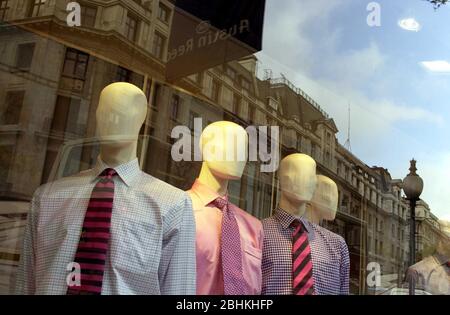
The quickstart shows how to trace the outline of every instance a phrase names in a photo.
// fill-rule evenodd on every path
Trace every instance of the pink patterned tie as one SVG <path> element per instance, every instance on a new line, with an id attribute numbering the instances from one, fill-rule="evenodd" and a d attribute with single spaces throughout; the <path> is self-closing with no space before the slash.
<path id="1" fill-rule="evenodd" d="M 308 234 L 303 224 L 298 220 L 296 220 L 290 225 L 295 228 L 293 235 L 292 249 L 293 269 L 293 295 L 315 295 L 314 285 L 314 281 L 311 257 L 311 251 L 308 238 Z"/>
<path id="2" fill-rule="evenodd" d="M 223 214 L 222 225 L 221 248 L 222 263 L 224 286 L 224 295 L 248 295 L 248 286 L 243 276 L 242 259 L 242 252 L 239 228 L 234 214 L 227 200 L 221 198 L 217 198 L 211 203 L 216 207 L 222 210 Z"/>
<path id="3" fill-rule="evenodd" d="M 114 197 L 114 183 L 113 178 L 117 173 L 112 169 L 106 169 L 99 175 L 100 179 L 92 191 L 85 217 L 79 242 L 77 251 L 75 257 L 75 262 L 80 264 L 81 274 L 81 286 L 72 285 L 68 287 L 67 295 L 97 295 L 101 294 L 106 258 L 110 236 L 110 229 L 112 212 Z"/>

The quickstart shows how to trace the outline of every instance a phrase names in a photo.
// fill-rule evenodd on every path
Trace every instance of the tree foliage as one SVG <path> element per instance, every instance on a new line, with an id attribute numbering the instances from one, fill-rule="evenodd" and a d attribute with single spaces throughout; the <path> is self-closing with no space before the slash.
<path id="1" fill-rule="evenodd" d="M 447 4 L 450 0 L 424 0 L 427 1 L 433 4 L 434 8 L 436 9 L 443 5 Z"/>

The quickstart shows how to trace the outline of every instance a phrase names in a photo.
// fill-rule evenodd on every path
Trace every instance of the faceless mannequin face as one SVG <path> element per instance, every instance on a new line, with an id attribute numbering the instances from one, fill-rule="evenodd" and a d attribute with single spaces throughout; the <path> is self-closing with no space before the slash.
<path id="1" fill-rule="evenodd" d="M 320 175 L 317 175 L 317 184 L 315 192 L 311 201 L 312 207 L 312 211 L 317 211 L 320 219 L 331 221 L 335 219 L 338 203 L 338 189 L 336 183 L 328 177 Z"/>
<path id="2" fill-rule="evenodd" d="M 126 146 L 133 142 L 137 141 L 140 129 L 145 120 L 147 112 L 147 100 L 145 95 L 141 89 L 129 83 L 121 82 L 110 84 L 103 89 L 100 95 L 99 103 L 96 114 L 97 128 L 97 134 L 103 145 L 108 145 L 117 147 Z"/>
<path id="3" fill-rule="evenodd" d="M 244 128 L 232 122 L 224 121 L 220 121 L 208 125 L 204 130 L 200 138 L 200 146 L 204 163 L 204 167 L 207 167 L 213 175 L 221 179 L 232 180 L 241 178 L 246 164 L 248 153 L 247 149 L 248 143 L 248 135 Z"/>
<path id="4" fill-rule="evenodd" d="M 293 154 L 286 157 L 281 161 L 279 171 L 280 186 L 282 194 L 285 197 L 291 202 L 307 202 L 311 200 L 315 191 L 317 182 L 316 173 L 316 163 L 310 156 L 303 154 Z"/>

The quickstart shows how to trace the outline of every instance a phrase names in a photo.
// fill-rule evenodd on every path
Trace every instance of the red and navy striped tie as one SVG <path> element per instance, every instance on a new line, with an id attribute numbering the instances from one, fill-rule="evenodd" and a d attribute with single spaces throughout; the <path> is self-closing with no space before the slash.
<path id="1" fill-rule="evenodd" d="M 291 226 L 295 228 L 293 235 L 292 249 L 293 267 L 293 295 L 315 295 L 314 286 L 314 282 L 311 255 L 311 251 L 308 239 L 308 234 L 303 224 L 299 220 L 295 220 Z"/>
<path id="2" fill-rule="evenodd" d="M 114 198 L 114 185 L 113 176 L 117 174 L 114 169 L 105 169 L 99 176 L 100 179 L 93 189 L 85 216 L 80 239 L 74 261 L 80 265 L 81 275 L 80 285 L 69 285 L 67 292 L 70 295 L 97 295 L 101 294 L 106 258 L 110 236 L 110 231 L 112 211 Z"/>

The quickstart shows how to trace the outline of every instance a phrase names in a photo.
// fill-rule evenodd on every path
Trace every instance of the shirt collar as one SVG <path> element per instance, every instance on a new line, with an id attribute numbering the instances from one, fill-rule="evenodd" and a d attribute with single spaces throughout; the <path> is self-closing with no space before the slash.
<path id="1" fill-rule="evenodd" d="M 205 184 L 201 183 L 199 179 L 196 179 L 191 189 L 199 198 L 204 206 L 205 206 L 209 204 L 216 199 L 220 197 L 226 200 L 228 200 L 228 195 L 222 196 L 220 196 L 217 192 L 213 190 Z"/>
<path id="2" fill-rule="evenodd" d="M 310 222 L 308 221 L 303 217 L 298 217 L 291 214 L 279 207 L 277 207 L 275 211 L 275 218 L 279 221 L 283 228 L 284 229 L 288 229 L 291 225 L 294 220 L 300 220 L 305 228 L 308 234 L 312 231 L 311 229 Z"/>
<path id="3" fill-rule="evenodd" d="M 449 257 L 444 256 L 446 255 L 439 254 L 435 254 L 434 257 L 439 264 L 442 265 L 447 264 L 448 260 L 449 262 Z"/>
<path id="4" fill-rule="evenodd" d="M 138 159 L 136 158 L 126 163 L 120 165 L 116 167 L 111 167 L 100 158 L 99 156 L 93 170 L 95 176 L 93 181 L 98 178 L 98 177 L 105 169 L 110 168 L 114 169 L 122 180 L 127 186 L 132 186 L 133 182 L 135 181 L 141 170 L 139 166 Z"/>

